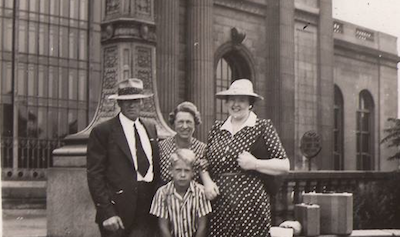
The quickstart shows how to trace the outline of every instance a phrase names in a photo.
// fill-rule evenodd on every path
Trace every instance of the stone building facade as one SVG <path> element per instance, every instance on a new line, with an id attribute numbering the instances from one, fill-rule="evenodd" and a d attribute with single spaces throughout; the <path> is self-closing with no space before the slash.
<path id="1" fill-rule="evenodd" d="M 396 169 L 396 163 L 386 161 L 387 157 L 395 152 L 393 149 L 388 149 L 385 144 L 379 143 L 386 134 L 382 130 L 390 126 L 387 119 L 397 117 L 398 92 L 397 87 L 397 64 L 399 59 L 396 55 L 396 38 L 381 32 L 376 32 L 345 22 L 335 21 L 334 26 L 334 74 L 336 109 L 341 111 L 343 131 L 342 137 L 343 155 L 342 168 L 349 170 L 356 170 L 369 169 L 386 171 Z"/>
<path id="2" fill-rule="evenodd" d="M 157 119 L 164 136 L 171 132 L 164 121 L 170 111 L 179 103 L 185 100 L 193 101 L 200 109 L 204 122 L 194 134 L 204 142 L 215 119 L 224 119 L 227 114 L 222 102 L 214 98 L 215 93 L 226 88 L 236 78 L 248 78 L 253 81 L 256 91 L 266 99 L 255 105 L 255 111 L 260 117 L 272 119 L 290 157 L 293 170 L 307 170 L 310 164 L 300 151 L 301 137 L 308 131 L 314 131 L 321 135 L 322 151 L 310 162 L 313 170 L 393 170 L 397 165 L 385 160 L 392 151 L 380 143 L 388 118 L 397 116 L 397 68 L 398 58 L 395 37 L 337 20 L 332 18 L 332 5 L 330 0 L 194 0 L 156 1 L 152 0 L 56 1 L 39 0 L 35 1 L 18 0 L 14 1 L 0 1 L 1 51 L 1 140 L 3 177 L 7 179 L 45 179 L 47 167 L 52 166 L 51 151 L 66 135 L 82 131 L 88 132 L 93 125 L 115 114 L 117 107 L 104 98 L 113 91 L 114 82 L 132 76 L 145 77 L 147 87 L 157 93 L 157 101 L 149 103 L 144 115 Z"/>
<path id="3" fill-rule="evenodd" d="M 386 171 L 397 169 L 398 163 L 385 160 L 394 151 L 379 143 L 384 135 L 383 129 L 388 127 L 387 118 L 397 116 L 397 64 L 400 60 L 397 55 L 396 38 L 392 36 L 333 19 L 331 0 L 59 0 L 16 0 L 12 1 L 0 1 L 0 111 L 2 178 L 44 182 L 39 191 L 40 200 L 47 199 L 48 235 L 96 236 L 97 228 L 93 221 L 94 212 L 86 184 L 86 141 L 92 127 L 118 113 L 118 108 L 114 102 L 107 100 L 107 95 L 115 93 L 115 83 L 128 77 L 138 77 L 144 80 L 146 89 L 155 93 L 154 99 L 145 101 L 144 117 L 157 122 L 161 138 L 171 135 L 172 131 L 165 122 L 167 115 L 179 103 L 186 100 L 194 102 L 201 112 L 204 123 L 197 130 L 195 136 L 206 142 L 207 133 L 216 119 L 224 119 L 228 115 L 222 101 L 214 99 L 215 93 L 228 87 L 233 80 L 243 78 L 252 80 L 256 91 L 266 99 L 255 104 L 255 112 L 262 118 L 271 118 L 291 159 L 291 170 L 363 170 Z M 311 131 L 320 136 L 321 150 L 316 157 L 307 161 L 300 149 L 303 134 Z M 11 197 L 12 191 L 4 189 L 3 197 Z M 22 192 L 26 198 L 32 189 Z M 51 153 L 63 141 L 63 146 Z"/>
<path id="4" fill-rule="evenodd" d="M 160 107 L 164 117 L 181 101 L 190 100 L 199 106 L 205 122 L 199 129 L 196 135 L 205 141 L 207 132 L 215 119 L 224 119 L 226 115 L 221 101 L 215 100 L 214 94 L 220 90 L 227 88 L 232 80 L 245 77 L 252 80 L 257 92 L 267 99 L 256 105 L 255 111 L 260 117 L 272 119 L 292 160 L 292 170 L 308 170 L 308 161 L 299 150 L 302 135 L 308 131 L 315 131 L 321 136 L 322 146 L 321 152 L 312 160 L 311 169 L 322 170 L 390 170 L 396 167 L 385 159 L 392 151 L 379 143 L 384 135 L 383 128 L 388 127 L 387 118 L 397 116 L 397 58 L 396 38 L 385 34 L 333 19 L 331 1 L 302 0 L 290 1 L 259 0 L 243 1 L 214 0 L 216 1 L 182 1 L 171 3 L 163 2 L 157 15 L 160 20 L 157 24 L 157 82 L 159 86 Z M 370 111 L 360 107 L 368 97 L 373 106 Z M 361 130 L 356 127 L 368 122 Z"/>

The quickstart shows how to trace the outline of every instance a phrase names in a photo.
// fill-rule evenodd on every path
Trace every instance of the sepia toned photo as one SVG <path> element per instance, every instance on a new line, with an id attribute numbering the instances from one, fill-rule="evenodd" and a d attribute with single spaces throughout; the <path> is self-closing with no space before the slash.
<path id="1" fill-rule="evenodd" d="M 333 236 L 370 237 L 400 236 L 400 105 L 399 101 L 400 55 L 400 1 L 393 0 L 0 0 L 0 94 L 1 222 L 0 237 L 254 237 Z"/>

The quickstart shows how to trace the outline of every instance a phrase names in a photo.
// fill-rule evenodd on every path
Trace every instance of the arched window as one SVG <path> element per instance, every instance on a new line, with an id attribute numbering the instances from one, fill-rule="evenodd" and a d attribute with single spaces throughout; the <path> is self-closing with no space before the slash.
<path id="1" fill-rule="evenodd" d="M 229 86 L 233 80 L 232 75 L 232 68 L 224 58 L 221 58 L 218 63 L 217 65 L 216 78 L 216 92 L 218 92 L 224 90 L 229 87 Z M 227 109 L 223 104 L 223 101 L 219 100 L 217 100 L 215 105 L 216 113 L 216 119 L 218 120 L 222 120 L 226 118 L 228 114 Z"/>
<path id="2" fill-rule="evenodd" d="M 357 170 L 372 170 L 373 168 L 373 121 L 374 108 L 372 96 L 368 91 L 365 90 L 360 92 L 359 96 L 357 116 L 357 121 L 356 133 L 357 141 L 356 145 L 357 163 Z"/>
<path id="3" fill-rule="evenodd" d="M 338 86 L 334 85 L 334 128 L 333 132 L 334 136 L 334 170 L 343 170 L 344 168 L 344 134 L 343 136 L 344 126 L 344 107 L 343 96 L 341 91 Z"/>
<path id="4" fill-rule="evenodd" d="M 222 55 L 219 59 L 216 66 L 215 79 L 215 92 L 226 90 L 229 86 L 234 80 L 242 78 L 246 78 L 252 80 L 252 75 L 250 67 L 248 62 L 238 50 L 232 50 Z M 228 116 L 228 111 L 224 104 L 223 100 L 216 99 L 215 104 L 215 115 L 217 120 L 225 120 Z"/>

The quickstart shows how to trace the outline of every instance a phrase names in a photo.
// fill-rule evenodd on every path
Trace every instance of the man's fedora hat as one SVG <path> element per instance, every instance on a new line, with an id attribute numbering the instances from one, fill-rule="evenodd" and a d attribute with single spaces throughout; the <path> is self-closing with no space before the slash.
<path id="1" fill-rule="evenodd" d="M 226 90 L 216 93 L 216 97 L 220 99 L 225 99 L 228 97 L 226 96 L 243 95 L 253 97 L 256 99 L 263 100 L 263 97 L 255 93 L 254 94 L 253 85 L 251 81 L 247 79 L 237 79 L 231 84 L 228 90 Z"/>
<path id="2" fill-rule="evenodd" d="M 118 89 L 117 94 L 110 95 L 107 99 L 118 100 L 129 100 L 147 98 L 153 96 L 153 94 L 144 94 L 143 89 L 143 84 L 142 80 L 135 78 L 131 78 L 122 81 L 118 83 Z"/>

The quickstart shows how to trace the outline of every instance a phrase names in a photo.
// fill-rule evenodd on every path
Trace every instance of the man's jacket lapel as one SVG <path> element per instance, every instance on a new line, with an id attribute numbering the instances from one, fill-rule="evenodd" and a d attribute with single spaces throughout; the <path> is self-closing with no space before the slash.
<path id="1" fill-rule="evenodd" d="M 133 164 L 133 158 L 124 132 L 118 116 L 117 115 L 114 119 L 113 124 L 113 136 L 117 145 L 118 145 L 132 164 Z"/>

